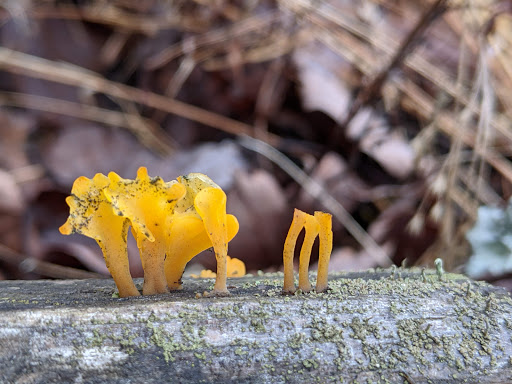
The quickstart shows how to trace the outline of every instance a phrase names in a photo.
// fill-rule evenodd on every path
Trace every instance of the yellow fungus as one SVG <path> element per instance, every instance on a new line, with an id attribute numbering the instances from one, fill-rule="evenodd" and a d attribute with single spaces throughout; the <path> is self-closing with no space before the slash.
<path id="1" fill-rule="evenodd" d="M 188 175 L 179 177 L 178 182 L 186 187 L 187 193 L 185 197 L 177 205 L 175 209 L 175 215 L 184 214 L 191 211 L 195 211 L 202 221 L 206 234 L 215 253 L 217 264 L 217 274 L 213 294 L 227 294 L 227 252 L 228 248 L 229 234 L 235 235 L 238 230 L 238 223 L 234 217 L 228 220 L 228 216 L 226 212 L 226 196 L 222 189 L 209 178 L 205 175 L 197 173 L 193 173 Z"/>
<path id="2" fill-rule="evenodd" d="M 283 293 L 295 293 L 295 288 L 293 266 L 294 253 L 297 239 L 303 228 L 305 229 L 305 234 L 303 243 L 301 248 L 299 262 L 299 288 L 304 292 L 309 292 L 311 289 L 308 273 L 311 252 L 313 244 L 318 235 L 320 239 L 320 249 L 319 266 L 316 289 L 318 293 L 327 290 L 327 275 L 328 265 L 332 248 L 332 217 L 330 214 L 318 211 L 312 216 L 295 208 L 293 219 L 287 236 L 285 242 L 283 252 L 284 278 Z"/>
<path id="3" fill-rule="evenodd" d="M 104 193 L 104 188 L 111 182 L 104 174 L 96 174 L 92 180 L 85 177 L 80 177 L 74 182 L 70 196 L 65 199 L 70 208 L 70 215 L 65 224 L 59 228 L 61 233 L 67 235 L 74 233 L 79 233 L 95 239 L 101 248 L 105 259 L 106 265 L 118 288 L 120 297 L 136 296 L 140 295 L 132 280 L 129 269 L 127 250 L 127 234 L 129 226 L 129 222 L 127 218 L 116 215 L 113 210 Z"/>
<path id="4" fill-rule="evenodd" d="M 175 213 L 170 224 L 170 241 L 166 260 L 165 261 L 165 274 L 169 288 L 173 290 L 181 288 L 181 278 L 186 265 L 191 259 L 199 253 L 211 247 L 212 243 L 206 231 L 203 221 L 193 209 L 187 213 Z M 228 242 L 237 234 L 239 226 L 237 219 L 232 215 L 227 214 Z"/>
<path id="5" fill-rule="evenodd" d="M 317 278 L 316 287 L 316 292 L 323 292 L 327 290 L 328 272 L 328 267 L 332 250 L 333 235 L 332 230 L 332 214 L 316 211 L 314 215 L 319 224 L 319 257 Z"/>
<path id="6" fill-rule="evenodd" d="M 217 275 L 213 294 L 227 294 L 226 278 L 229 272 L 227 261 L 227 243 L 238 233 L 239 225 L 235 216 L 226 214 L 226 196 L 220 187 L 204 174 L 192 173 L 167 183 L 159 177 L 150 178 L 145 167 L 140 167 L 135 180 L 124 179 L 112 171 L 108 176 L 98 174 L 92 181 L 82 176 L 76 180 L 70 197 L 66 200 L 70 208 L 70 218 L 61 228 L 62 234 L 79 233 L 95 238 L 103 251 L 107 265 L 118 287 L 121 297 L 140 295 L 137 290 L 129 273 L 126 242 L 128 229 L 130 224 L 139 249 L 144 273 L 143 294 L 147 295 L 167 292 L 169 288 L 178 290 L 181 286 L 181 277 L 186 265 L 195 255 L 208 248 L 213 247 L 217 261 Z M 241 274 L 242 268 L 238 263 L 234 274 Z M 245 275 L 245 266 L 241 261 L 243 269 Z"/>
<path id="7" fill-rule="evenodd" d="M 216 278 L 216 273 L 208 269 L 202 269 L 199 275 L 193 274 L 189 275 L 193 278 Z"/>
<path id="8" fill-rule="evenodd" d="M 227 277 L 232 278 L 242 277 L 246 274 L 246 270 L 245 263 L 241 260 L 236 258 L 232 258 L 227 255 Z M 191 274 L 191 277 L 196 278 L 216 278 L 216 273 L 210 270 L 203 269 L 199 275 Z"/>
<path id="9" fill-rule="evenodd" d="M 303 242 L 300 253 L 299 264 L 299 288 L 304 292 L 309 292 L 311 289 L 311 285 L 309 281 L 309 269 L 310 257 L 313 245 L 315 240 L 318 235 L 319 231 L 319 224 L 314 216 L 309 215 L 305 215 L 304 226 L 305 230 L 305 234 Z"/>
<path id="10" fill-rule="evenodd" d="M 222 190 L 213 188 L 207 188 L 200 191 L 197 195 L 194 201 L 194 206 L 202 219 L 209 238 L 213 246 L 217 263 L 217 275 L 213 291 L 216 294 L 227 294 L 227 261 L 228 239 L 227 226 L 226 203 L 226 195 Z"/>
<path id="11" fill-rule="evenodd" d="M 232 258 L 228 256 L 227 259 L 227 277 L 241 277 L 245 276 L 246 272 L 246 268 L 245 263 L 241 260 L 236 258 Z"/>
<path id="12" fill-rule="evenodd" d="M 130 220 L 140 252 L 144 275 L 143 295 L 149 295 L 167 292 L 167 283 L 164 272 L 164 261 L 170 239 L 167 228 L 173 208 L 176 204 L 186 193 L 184 186 L 178 183 L 165 183 L 160 177 L 150 178 L 145 167 L 140 167 L 135 180 L 123 179 L 113 172 L 109 173 L 110 184 L 105 190 L 105 194 L 117 214 Z"/>
<path id="13" fill-rule="evenodd" d="M 284 280 L 283 291 L 286 293 L 295 293 L 295 288 L 293 266 L 294 251 L 295 249 L 297 239 L 304 225 L 306 213 L 295 208 L 293 219 L 285 241 L 283 253 L 284 275 Z"/>

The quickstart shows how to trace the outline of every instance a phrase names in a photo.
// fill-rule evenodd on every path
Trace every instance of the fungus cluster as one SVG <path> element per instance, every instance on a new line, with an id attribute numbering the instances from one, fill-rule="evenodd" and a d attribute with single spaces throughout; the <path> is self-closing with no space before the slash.
<path id="1" fill-rule="evenodd" d="M 299 289 L 305 292 L 311 291 L 311 286 L 308 273 L 311 251 L 316 237 L 319 237 L 319 258 L 316 288 L 316 292 L 323 292 L 327 289 L 328 271 L 328 266 L 332 249 L 333 234 L 332 233 L 332 218 L 331 214 L 318 211 L 311 215 L 297 209 L 295 209 L 293 219 L 287 236 L 285 241 L 283 253 L 284 275 L 283 293 L 295 293 L 295 288 L 293 266 L 294 253 L 297 239 L 303 228 L 305 229 L 305 234 L 299 257 Z"/>
<path id="2" fill-rule="evenodd" d="M 206 249 L 213 247 L 217 263 L 217 273 L 213 294 L 228 294 L 226 282 L 228 242 L 237 234 L 239 226 L 237 219 L 232 215 L 226 214 L 226 196 L 222 189 L 204 174 L 193 173 L 165 183 L 160 177 L 149 177 L 145 167 L 140 167 L 135 180 L 124 179 L 112 171 L 108 176 L 97 174 L 91 179 L 80 177 L 73 184 L 71 195 L 65 200 L 70 208 L 70 215 L 65 224 L 60 227 L 60 232 L 65 235 L 79 233 L 95 239 L 101 248 L 108 268 L 118 288 L 120 297 L 136 296 L 140 295 L 130 275 L 127 251 L 127 235 L 130 227 L 137 242 L 144 272 L 143 294 L 148 295 L 161 293 L 181 288 L 181 277 L 187 263 L 196 255 Z"/>

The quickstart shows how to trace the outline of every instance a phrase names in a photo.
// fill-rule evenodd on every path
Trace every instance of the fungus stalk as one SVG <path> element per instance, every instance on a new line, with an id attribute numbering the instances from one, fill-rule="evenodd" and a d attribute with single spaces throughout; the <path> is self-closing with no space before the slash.
<path id="1" fill-rule="evenodd" d="M 295 248 L 297 239 L 303 228 L 305 229 L 305 237 L 301 248 L 299 262 L 299 289 L 308 293 L 311 289 L 308 272 L 312 247 L 317 236 L 320 238 L 320 249 L 319 266 L 316 289 L 318 293 L 327 290 L 327 285 L 328 265 L 332 248 L 332 219 L 330 214 L 317 211 L 314 216 L 308 214 L 295 208 L 293 219 L 287 236 L 285 241 L 283 253 L 284 275 L 283 293 L 294 293 L 295 289 L 293 267 L 293 261 Z"/>
<path id="2" fill-rule="evenodd" d="M 283 253 L 284 275 L 283 293 L 295 293 L 294 270 L 293 261 L 295 248 L 297 239 L 304 225 L 306 213 L 295 208 L 293 219 L 285 241 Z"/>
<path id="3" fill-rule="evenodd" d="M 319 257 L 317 278 L 316 287 L 316 292 L 323 292 L 327 290 L 328 272 L 328 267 L 332 250 L 333 235 L 332 230 L 332 215 L 324 212 L 316 211 L 315 216 L 319 224 Z"/>
<path id="4" fill-rule="evenodd" d="M 186 194 L 175 207 L 173 216 L 180 224 L 175 224 L 183 230 L 176 230 L 177 235 L 172 235 L 175 240 L 178 236 L 193 237 L 196 242 L 192 247 L 186 246 L 186 241 L 192 243 L 192 239 L 179 241 L 175 244 L 173 251 L 169 252 L 171 258 L 166 269 L 167 278 L 172 287 L 179 287 L 179 283 L 186 259 L 191 259 L 196 253 L 213 246 L 217 263 L 217 271 L 215 284 L 212 294 L 217 295 L 223 295 L 228 293 L 227 286 L 227 257 L 228 243 L 238 232 L 239 225 L 235 217 L 226 213 L 226 195 L 218 185 L 205 175 L 200 173 L 192 173 L 178 178 L 178 182 L 186 188 Z M 183 220 L 187 216 L 194 217 L 201 221 Z M 178 268 L 172 268 L 170 264 L 176 264 Z M 189 228 L 194 234 L 189 234 Z M 186 251 L 181 254 L 177 251 Z"/>
<path id="5" fill-rule="evenodd" d="M 130 274 L 127 250 L 127 237 L 129 228 L 129 224 L 128 220 L 123 220 L 120 229 L 115 229 L 114 225 L 110 226 L 111 233 L 104 232 L 103 238 L 95 239 L 102 250 L 106 265 L 118 289 L 120 297 L 140 296 L 140 293 L 136 287 Z"/>
<path id="6" fill-rule="evenodd" d="M 174 290 L 181 289 L 181 278 L 188 262 L 195 256 L 201 252 L 213 246 L 212 242 L 206 231 L 204 224 L 200 217 L 193 215 L 189 210 L 189 214 L 181 214 L 175 213 L 170 226 L 170 239 L 169 246 L 165 263 L 165 273 L 169 289 Z M 228 242 L 238 233 L 239 224 L 235 216 L 227 214 Z"/>
<path id="7" fill-rule="evenodd" d="M 165 243 L 161 239 L 166 235 L 161 231 L 155 231 L 153 227 L 153 233 L 156 240 L 152 241 L 145 237 L 138 236 L 137 233 L 133 236 L 137 238 L 137 245 L 140 250 L 142 264 L 144 273 L 143 295 L 151 295 L 165 293 L 168 291 L 164 270 L 164 264 L 166 256 L 166 248 Z"/>
<path id="8" fill-rule="evenodd" d="M 315 217 L 310 215 L 305 215 L 304 227 L 305 229 L 305 234 L 303 242 L 300 253 L 299 264 L 299 288 L 304 292 L 309 292 L 311 289 L 311 285 L 309 279 L 309 269 L 310 257 L 313 245 L 315 240 L 318 235 L 319 231 L 319 224 Z"/>
<path id="9" fill-rule="evenodd" d="M 217 273 L 214 287 L 213 294 L 227 294 L 227 262 L 228 240 L 228 228 L 226 210 L 226 195 L 221 189 L 213 188 L 207 188 L 200 191 L 195 198 L 194 203 L 196 210 L 201 217 L 203 221 L 206 232 L 213 246 L 217 263 Z"/>
<path id="10" fill-rule="evenodd" d="M 168 247 L 169 239 L 167 228 L 169 218 L 175 205 L 186 193 L 185 187 L 176 182 L 172 183 L 165 183 L 160 177 L 150 178 L 145 167 L 140 167 L 135 180 L 123 179 L 113 172 L 109 173 L 110 185 L 105 191 L 107 198 L 112 204 L 116 213 L 120 216 L 128 218 L 132 225 L 132 230 L 137 241 L 140 252 L 144 275 L 143 295 L 149 295 L 168 292 L 164 269 L 164 263 Z"/>

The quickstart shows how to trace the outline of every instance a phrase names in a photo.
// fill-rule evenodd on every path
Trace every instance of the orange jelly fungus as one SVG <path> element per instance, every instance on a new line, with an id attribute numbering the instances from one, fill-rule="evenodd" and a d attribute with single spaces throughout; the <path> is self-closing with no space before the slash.
<path id="1" fill-rule="evenodd" d="M 170 214 L 179 199 L 183 198 L 186 192 L 185 187 L 178 183 L 165 183 L 160 177 L 150 178 L 145 167 L 140 167 L 137 173 L 137 178 L 133 180 L 123 179 L 113 172 L 109 173 L 110 185 L 104 190 L 106 195 L 117 215 L 128 218 L 132 226 L 132 230 L 136 239 L 140 253 L 144 276 L 143 295 L 149 295 L 168 292 L 164 271 L 164 262 L 168 246 L 172 240 L 169 235 L 168 226 Z"/>
<path id="2" fill-rule="evenodd" d="M 235 216 L 226 214 L 226 194 L 212 180 L 205 175 L 198 173 L 192 173 L 186 176 L 180 176 L 177 181 L 186 188 L 186 196 L 176 204 L 170 226 L 171 237 L 176 240 L 171 244 L 170 256 L 165 262 L 165 272 L 170 289 L 180 289 L 182 284 L 180 280 L 186 264 L 198 253 L 213 246 L 217 263 L 217 273 L 215 285 L 213 290 L 214 294 L 228 294 L 226 282 L 227 272 L 227 258 L 228 242 L 238 233 L 239 225 Z"/>
<path id="3" fill-rule="evenodd" d="M 78 178 L 74 183 L 71 196 L 66 199 L 70 209 L 70 215 L 67 221 L 60 229 L 62 234 L 80 233 L 95 239 L 101 247 L 109 270 L 118 288 L 121 297 L 140 295 L 129 273 L 126 242 L 128 229 L 130 225 L 138 246 L 144 271 L 143 295 L 166 293 L 169 289 L 181 289 L 181 277 L 187 263 L 200 252 L 213 246 L 216 255 L 217 265 L 217 275 L 213 294 L 227 294 L 226 278 L 228 272 L 226 267 L 228 242 L 237 234 L 239 226 L 237 219 L 232 215 L 226 214 L 226 195 L 209 177 L 199 173 L 193 173 L 170 182 L 165 182 L 159 177 L 150 178 L 145 167 L 140 167 L 135 180 L 124 179 L 112 171 L 108 176 L 98 174 L 91 180 L 84 177 Z"/>
<path id="4" fill-rule="evenodd" d="M 127 236 L 129 225 L 129 219 L 115 214 L 104 193 L 104 188 L 108 186 L 110 182 L 104 174 L 96 174 L 92 180 L 85 177 L 80 177 L 74 182 L 70 196 L 65 199 L 70 208 L 70 215 L 65 224 L 59 228 L 61 233 L 67 235 L 75 233 L 79 233 L 95 239 L 101 248 L 105 259 L 106 265 L 118 288 L 121 297 L 134 296 L 140 295 L 132 280 L 129 270 L 127 251 Z"/>
<path id="5" fill-rule="evenodd" d="M 308 293 L 311 289 L 308 273 L 311 252 L 313 244 L 318 235 L 320 241 L 319 248 L 319 260 L 316 289 L 317 292 L 323 292 L 327 290 L 328 270 L 328 266 L 332 249 L 332 217 L 330 214 L 318 211 L 312 216 L 295 208 L 293 219 L 287 236 L 285 241 L 283 253 L 284 275 L 283 293 L 294 293 L 295 289 L 293 263 L 294 254 L 297 238 L 304 227 L 305 234 L 299 257 L 299 289 Z"/>
<path id="6" fill-rule="evenodd" d="M 243 261 L 236 258 L 232 258 L 228 256 L 227 259 L 227 277 L 232 278 L 241 277 L 245 276 L 246 272 L 246 267 Z M 196 278 L 216 278 L 216 273 L 210 270 L 205 269 L 200 272 L 200 275 L 191 274 L 191 277 Z"/>

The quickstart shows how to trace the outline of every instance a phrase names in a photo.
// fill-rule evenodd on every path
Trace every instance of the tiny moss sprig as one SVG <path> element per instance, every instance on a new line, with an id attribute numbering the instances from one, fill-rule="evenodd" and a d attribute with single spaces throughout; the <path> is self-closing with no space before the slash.
<path id="1" fill-rule="evenodd" d="M 445 279 L 444 273 L 445 274 L 443 266 L 443 261 L 441 258 L 437 258 L 434 260 L 435 268 L 436 266 L 436 271 L 439 281 L 444 281 Z"/>

